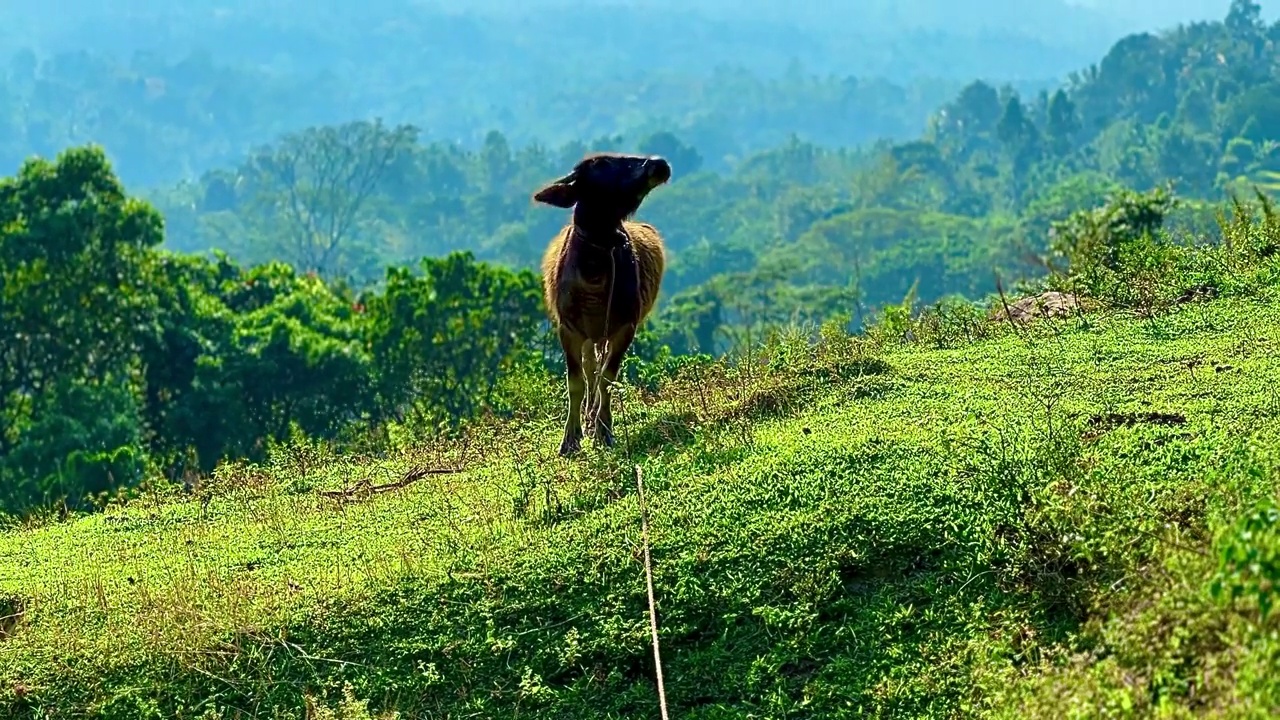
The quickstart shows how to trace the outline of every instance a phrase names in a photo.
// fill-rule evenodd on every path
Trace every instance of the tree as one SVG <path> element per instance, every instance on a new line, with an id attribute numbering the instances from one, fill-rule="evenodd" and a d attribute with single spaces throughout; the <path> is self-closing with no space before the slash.
<path id="1" fill-rule="evenodd" d="M 52 162 L 36 158 L 23 164 L 16 178 L 0 180 L 0 444 L 0 504 L 18 505 L 70 496 L 73 502 L 86 491 L 136 481 L 142 464 L 134 452 L 141 429 L 138 403 L 129 383 L 137 350 L 149 332 L 155 304 L 146 269 L 146 252 L 163 240 L 161 216 L 146 203 L 127 197 L 100 147 L 85 147 L 64 151 Z"/>
<path id="2" fill-rule="evenodd" d="M 499 131 L 490 131 L 485 138 L 479 154 L 484 175 L 483 187 L 490 193 L 499 194 L 503 192 L 513 173 L 514 164 L 509 144 L 504 136 Z"/>
<path id="3" fill-rule="evenodd" d="M 995 135 L 997 125 L 1003 113 L 998 92 L 990 85 L 981 81 L 976 81 L 964 87 L 956 99 L 942 108 L 931 120 L 931 134 L 937 142 L 949 149 L 962 159 L 968 158 L 972 153 L 989 144 Z"/>
<path id="4" fill-rule="evenodd" d="M 415 415 L 420 422 L 455 424 L 492 400 L 492 392 L 501 376 L 531 347 L 535 333 L 543 320 L 539 279 L 528 270 L 518 273 L 476 262 L 469 253 L 458 252 L 439 259 L 423 259 L 416 274 L 406 267 L 388 268 L 385 292 L 369 298 L 366 343 L 378 367 L 380 411 L 392 416 Z"/>
<path id="5" fill-rule="evenodd" d="M 643 154 L 664 156 L 671 164 L 678 173 L 676 179 L 696 173 L 703 166 L 703 159 L 700 153 L 693 147 L 684 143 L 673 133 L 666 131 L 659 131 L 643 139 L 638 145 L 638 151 Z"/>
<path id="6" fill-rule="evenodd" d="M 1059 89 L 1051 97 L 1048 103 L 1045 132 L 1053 154 L 1060 157 L 1067 154 L 1073 147 L 1074 135 L 1080 128 L 1080 122 L 1074 104 L 1064 90 Z"/>
<path id="7" fill-rule="evenodd" d="M 340 126 L 313 128 L 284 137 L 274 148 L 260 150 L 244 170 L 253 189 L 249 205 L 256 216 L 262 236 L 277 244 L 281 256 L 299 269 L 330 276 L 338 272 L 353 249 L 348 247 L 368 218 L 364 212 L 387 168 L 416 143 L 417 129 L 408 124 L 386 129 L 380 120 L 351 122 Z"/>
<path id="8" fill-rule="evenodd" d="M 1232 0 L 1223 25 L 1234 35 L 1249 37 L 1261 36 L 1265 32 L 1266 26 L 1261 17 L 1261 6 L 1252 0 Z"/>
<path id="9" fill-rule="evenodd" d="M 1004 112 L 997 126 L 997 134 L 1004 148 L 1009 170 L 1008 177 L 1011 198 L 1019 204 L 1025 189 L 1029 183 L 1029 175 L 1034 164 L 1039 158 L 1040 145 L 1038 129 L 1028 118 L 1020 98 L 1015 94 L 1011 94 L 1006 103 Z"/>
<path id="10" fill-rule="evenodd" d="M 1005 104 L 1004 110 L 998 122 L 997 133 L 1000 140 L 1005 145 L 1016 149 L 1026 141 L 1031 129 L 1030 121 L 1026 117 L 1023 105 L 1016 93 L 1010 97 Z"/>

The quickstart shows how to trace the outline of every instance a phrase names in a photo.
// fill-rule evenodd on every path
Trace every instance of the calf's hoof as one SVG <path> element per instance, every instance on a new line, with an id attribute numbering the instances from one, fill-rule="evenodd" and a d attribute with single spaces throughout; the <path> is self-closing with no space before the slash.
<path id="1" fill-rule="evenodd" d="M 567 436 L 562 440 L 559 452 L 560 457 L 569 457 L 578 453 L 581 447 L 581 442 L 579 438 Z"/>

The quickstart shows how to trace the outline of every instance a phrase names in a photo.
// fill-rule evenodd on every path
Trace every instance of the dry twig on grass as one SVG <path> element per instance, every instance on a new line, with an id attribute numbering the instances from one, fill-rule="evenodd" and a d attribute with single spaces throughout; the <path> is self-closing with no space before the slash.
<path id="1" fill-rule="evenodd" d="M 417 466 L 408 471 L 399 481 L 374 486 L 368 478 L 362 479 L 353 486 L 342 490 L 324 491 L 317 492 L 322 496 L 343 499 L 349 499 L 361 495 L 367 496 L 402 489 L 430 475 L 440 475 L 461 473 L 462 469 L 438 468 L 429 468 Z"/>

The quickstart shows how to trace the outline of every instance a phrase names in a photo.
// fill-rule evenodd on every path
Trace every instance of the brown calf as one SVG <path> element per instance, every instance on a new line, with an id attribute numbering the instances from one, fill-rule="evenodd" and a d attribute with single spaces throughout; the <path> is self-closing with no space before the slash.
<path id="1" fill-rule="evenodd" d="M 664 158 L 608 153 L 586 156 L 565 176 L 546 185 L 533 196 L 536 201 L 564 209 L 573 208 L 572 219 L 549 244 L 542 262 L 544 297 L 549 318 L 556 328 L 566 358 L 569 407 L 559 454 L 569 456 L 580 450 L 582 431 L 582 404 L 586 399 L 596 441 L 613 446 L 609 384 L 615 381 L 622 361 L 639 326 L 655 305 L 665 267 L 665 253 L 661 236 L 651 224 L 629 221 L 650 191 L 671 179 L 671 166 Z M 593 388 L 587 399 L 587 381 Z"/>

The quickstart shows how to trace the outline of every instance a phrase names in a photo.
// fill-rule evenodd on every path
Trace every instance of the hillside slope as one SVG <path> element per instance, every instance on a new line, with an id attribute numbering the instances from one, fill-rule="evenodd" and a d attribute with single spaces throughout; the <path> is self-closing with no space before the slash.
<path id="1" fill-rule="evenodd" d="M 530 388 L 547 396 L 542 415 L 478 430 L 466 443 L 410 450 L 388 462 L 328 456 L 318 450 L 282 451 L 271 467 L 227 469 L 190 499 L 154 497 L 90 517 L 0 535 L 0 601 L 11 618 L 0 624 L 0 713 L 7 717 L 209 718 L 298 717 L 307 693 L 338 704 L 345 684 L 375 711 L 395 707 L 403 717 L 657 717 L 633 462 L 644 472 L 667 694 L 677 717 L 935 717 L 1261 716 L 1280 710 L 1280 624 L 1264 611 L 1280 573 L 1276 482 L 1280 477 L 1280 310 L 1273 297 L 1191 304 L 1152 319 L 1100 315 L 1039 323 L 972 343 L 875 349 L 864 341 L 780 342 L 742 368 L 702 367 L 646 399 L 633 390 L 621 415 L 621 449 L 558 460 L 559 387 Z M 403 489 L 341 499 L 323 492 L 399 480 L 413 466 L 463 469 L 459 474 L 412 475 Z"/>

